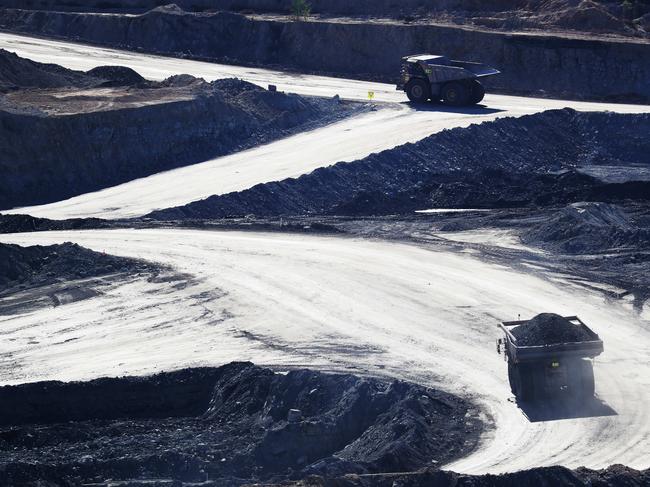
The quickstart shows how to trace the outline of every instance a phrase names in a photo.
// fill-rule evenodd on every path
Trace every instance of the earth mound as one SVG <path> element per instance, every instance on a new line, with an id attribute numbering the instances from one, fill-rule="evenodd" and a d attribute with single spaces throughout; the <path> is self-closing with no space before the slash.
<path id="1" fill-rule="evenodd" d="M 215 196 L 180 207 L 154 212 L 148 216 L 162 220 L 193 218 L 226 218 L 253 215 L 262 217 L 300 215 L 374 215 L 409 214 L 417 210 L 432 208 L 496 208 L 553 206 L 580 201 L 599 201 L 614 202 L 628 200 L 650 200 L 650 181 L 631 181 L 620 183 L 606 183 L 577 171 L 575 167 L 589 167 L 601 163 L 604 157 L 611 164 L 650 164 L 650 140 L 640 140 L 636 135 L 644 127 L 650 131 L 650 116 L 603 113 L 579 113 L 565 108 L 517 118 L 504 118 L 478 125 L 436 133 L 414 144 L 408 144 L 368 156 L 361 160 L 321 168 L 298 178 L 261 184 L 240 192 Z M 603 130 L 613 131 L 616 135 L 605 139 L 597 135 Z"/>
<path id="2" fill-rule="evenodd" d="M 122 66 L 99 66 L 90 70 L 85 73 L 89 76 L 105 80 L 100 86 L 130 86 L 145 85 L 147 80 L 134 70 L 130 68 Z"/>
<path id="3" fill-rule="evenodd" d="M 22 288 L 48 284 L 64 280 L 94 277 L 121 272 L 137 273 L 152 270 L 153 266 L 145 262 L 105 254 L 93 251 L 72 243 L 65 243 L 60 245 L 23 247 L 16 245 L 0 243 L 0 293 L 19 286 Z"/>
<path id="4" fill-rule="evenodd" d="M 638 218 L 633 220 L 621 206 L 597 202 L 579 202 L 561 209 L 524 233 L 521 237 L 524 242 L 553 248 L 565 252 L 578 254 L 611 249 L 638 248 L 650 244 L 650 225 L 644 228 L 644 218 Z"/>
<path id="5" fill-rule="evenodd" d="M 0 48 L 0 93 L 21 88 L 51 88 L 67 86 L 86 86 L 92 84 L 88 76 L 84 72 L 70 70 L 54 64 L 37 63 Z"/>
<path id="6" fill-rule="evenodd" d="M 55 64 L 48 64 L 36 62 L 29 59 L 20 57 L 13 53 L 0 48 L 0 93 L 22 89 L 73 88 L 80 88 L 124 86 L 156 87 L 161 83 L 148 82 L 140 75 L 130 68 L 122 66 L 99 66 L 86 72 L 71 70 Z"/>
<path id="7" fill-rule="evenodd" d="M 433 487 L 517 487 L 521 486 L 536 487 L 548 486 L 561 487 L 644 487 L 650 483 L 650 470 L 640 471 L 620 465 L 614 465 L 602 470 L 593 470 L 582 468 L 571 470 L 560 466 L 546 467 L 497 475 L 470 475 L 438 470 L 431 468 L 419 472 L 366 476 L 351 475 L 341 478 L 332 478 L 314 477 L 296 482 L 269 485 L 265 487 Z"/>
<path id="8" fill-rule="evenodd" d="M 512 329 L 512 333 L 517 340 L 517 345 L 524 346 L 532 346 L 549 345 L 561 343 L 587 341 L 592 339 L 589 333 L 581 327 L 575 325 L 563 317 L 559 315 L 551 313 L 542 313 L 516 328 Z"/>
<path id="9" fill-rule="evenodd" d="M 470 450 L 481 428 L 467 403 L 457 397 L 409 383 L 299 370 L 282 375 L 249 363 L 234 363 L 218 368 L 189 369 L 147 377 L 103 379 L 80 383 L 41 382 L 0 388 L 0 417 L 4 426 L 0 428 L 0 482 L 4 485 L 36 485 L 40 480 L 62 485 L 78 485 L 89 481 L 169 478 L 197 482 L 210 478 L 214 485 L 239 485 L 252 481 L 302 478 L 311 473 L 329 475 L 414 470 L 431 463 L 432 458 L 441 464 Z"/>

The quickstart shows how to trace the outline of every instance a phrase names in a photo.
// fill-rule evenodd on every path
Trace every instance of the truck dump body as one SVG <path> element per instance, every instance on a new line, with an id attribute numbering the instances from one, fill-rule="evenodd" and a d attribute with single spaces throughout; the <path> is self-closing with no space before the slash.
<path id="1" fill-rule="evenodd" d="M 529 346 L 531 345 L 519 345 L 517 339 L 512 333 L 511 328 L 526 324 L 528 320 L 504 322 L 499 325 L 505 333 L 507 342 L 508 342 L 506 347 L 511 357 L 514 362 L 535 361 L 551 357 L 555 358 L 566 357 L 593 358 L 604 352 L 604 346 L 602 341 L 595 332 L 594 332 L 576 316 L 570 316 L 564 318 L 577 326 L 581 327 L 590 338 L 589 340 L 577 342 L 568 342 L 552 344 Z"/>
<path id="2" fill-rule="evenodd" d="M 503 347 L 508 365 L 508 376 L 512 392 L 521 401 L 532 401 L 544 398 L 561 397 L 586 399 L 594 396 L 595 386 L 592 359 L 604 351 L 604 346 L 600 337 L 576 316 L 562 316 L 547 313 L 539 315 L 531 320 L 503 322 L 498 325 L 506 337 L 497 341 L 497 350 L 500 354 Z M 530 337 L 521 331 L 531 331 Z M 558 324 L 563 328 L 552 330 Z M 541 338 L 546 343 L 537 344 Z M 545 333 L 553 330 L 556 335 Z M 570 336 L 570 340 L 562 339 Z"/>
<path id="3" fill-rule="evenodd" d="M 400 78 L 396 89 L 406 91 L 412 101 L 421 101 L 441 99 L 447 104 L 456 105 L 474 104 L 481 101 L 485 91 L 477 79 L 489 76 L 499 74 L 498 70 L 481 63 L 451 60 L 441 55 L 422 54 L 403 57 Z"/>

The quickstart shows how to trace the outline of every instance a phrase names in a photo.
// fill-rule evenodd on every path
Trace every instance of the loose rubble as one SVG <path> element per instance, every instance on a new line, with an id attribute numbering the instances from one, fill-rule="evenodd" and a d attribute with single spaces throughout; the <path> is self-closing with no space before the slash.
<path id="1" fill-rule="evenodd" d="M 482 428 L 466 402 L 454 396 L 409 383 L 299 370 L 280 375 L 248 363 L 233 363 L 219 368 L 182 370 L 148 377 L 101 379 L 84 383 L 45 382 L 0 388 L 0 452 L 0 483 L 7 485 L 37 485 L 38 480 L 58 485 L 74 485 L 91 481 L 168 478 L 197 482 L 209 479 L 219 486 L 234 486 L 261 480 L 301 478 L 309 474 L 339 475 L 352 472 L 360 473 L 414 470 L 429 464 L 434 457 L 440 464 L 469 451 Z M 302 415 L 298 419 L 291 409 L 299 409 Z"/>
<path id="2" fill-rule="evenodd" d="M 0 243 L 0 294 L 7 294 L 13 290 L 46 285 L 58 282 L 99 276 L 124 272 L 134 274 L 155 270 L 156 266 L 147 262 L 124 258 L 93 251 L 72 243 L 65 243 L 60 245 L 23 247 L 17 245 L 5 244 Z"/>
<path id="3" fill-rule="evenodd" d="M 650 181 L 628 180 L 616 183 L 607 183 L 581 172 L 581 168 L 602 165 L 650 164 L 650 138 L 638 139 L 638 131 L 650 131 L 650 115 L 625 115 L 609 113 L 580 113 L 564 108 L 518 118 L 506 118 L 468 127 L 443 131 L 413 144 L 408 144 L 349 163 L 340 163 L 297 178 L 257 185 L 245 191 L 212 197 L 180 207 L 154 212 L 148 216 L 156 219 L 225 218 L 252 215 L 265 217 L 295 215 L 380 215 L 409 213 L 426 208 L 495 208 L 551 206 L 579 201 L 621 202 L 627 200 L 648 201 L 650 197 Z M 611 137 L 598 137 L 601 130 L 611 131 Z"/>

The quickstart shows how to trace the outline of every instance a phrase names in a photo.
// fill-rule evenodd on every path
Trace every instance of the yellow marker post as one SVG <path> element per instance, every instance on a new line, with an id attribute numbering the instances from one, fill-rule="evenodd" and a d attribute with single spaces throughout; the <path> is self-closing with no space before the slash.
<path id="1" fill-rule="evenodd" d="M 368 99 L 371 100 L 373 99 L 375 95 L 374 91 L 368 91 Z"/>

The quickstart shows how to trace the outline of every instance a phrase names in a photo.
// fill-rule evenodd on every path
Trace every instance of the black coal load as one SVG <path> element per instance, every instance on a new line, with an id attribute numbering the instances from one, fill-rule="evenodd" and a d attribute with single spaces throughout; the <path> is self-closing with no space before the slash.
<path id="1" fill-rule="evenodd" d="M 512 333 L 517 340 L 517 345 L 522 346 L 536 346 L 557 344 L 559 343 L 588 341 L 592 339 L 591 335 L 582 327 L 574 324 L 560 315 L 549 313 L 542 313 L 532 319 L 521 325 L 512 329 Z"/>
<path id="2" fill-rule="evenodd" d="M 70 242 L 59 245 L 22 247 L 10 244 L 0 244 L 0 293 L 19 286 L 23 288 L 49 284 L 63 280 L 95 277 L 122 272 L 137 273 L 155 270 L 154 265 L 138 260 L 114 256 L 90 250 Z"/>
<path id="3" fill-rule="evenodd" d="M 0 387 L 0 485 L 51 485 L 37 483 L 44 480 L 54 485 L 78 485 L 89 482 L 135 479 L 173 479 L 189 482 L 213 481 L 208 485 L 233 486 L 255 481 L 297 479 L 313 474 L 336 476 L 346 474 L 417 470 L 435 461 L 442 464 L 473 449 L 482 427 L 466 402 L 454 396 L 409 383 L 299 370 L 281 374 L 246 363 L 234 363 L 218 368 L 189 369 L 147 377 L 103 379 L 73 383 L 47 382 Z"/>

